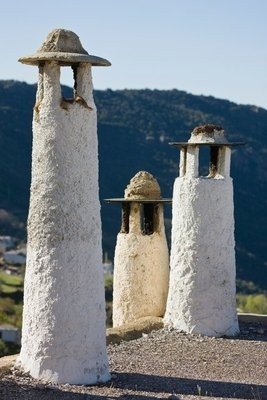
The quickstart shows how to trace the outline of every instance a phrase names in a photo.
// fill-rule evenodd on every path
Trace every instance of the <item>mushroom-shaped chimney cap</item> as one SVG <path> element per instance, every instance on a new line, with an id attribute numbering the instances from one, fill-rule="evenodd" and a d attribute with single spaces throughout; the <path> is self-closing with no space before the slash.
<path id="1" fill-rule="evenodd" d="M 132 202 L 145 203 L 171 203 L 173 199 L 163 199 L 161 196 L 161 192 L 160 187 L 157 181 L 153 176 L 153 175 L 145 171 L 139 171 L 130 181 L 125 190 L 124 198 L 105 199 L 106 202 L 111 203 L 128 203 Z"/>
<path id="2" fill-rule="evenodd" d="M 74 32 L 63 29 L 55 29 L 49 33 L 45 41 L 35 54 L 22 57 L 18 60 L 22 63 L 32 65 L 38 65 L 45 61 L 58 61 L 62 65 L 70 66 L 76 63 L 84 62 L 96 66 L 110 66 L 111 64 L 108 60 L 95 56 L 89 54 L 82 46 L 79 37 Z"/>
<path id="3" fill-rule="evenodd" d="M 139 171 L 130 181 L 130 182 L 126 188 L 124 198 L 130 200 L 161 200 L 161 191 L 158 183 L 156 179 L 149 173 L 145 171 Z"/>
<path id="4" fill-rule="evenodd" d="M 175 146 L 184 147 L 195 145 L 226 146 L 231 146 L 229 147 L 235 146 L 244 145 L 244 142 L 229 142 L 225 136 L 225 132 L 223 128 L 219 126 L 211 124 L 202 125 L 197 127 L 192 131 L 190 139 L 186 142 L 172 142 L 168 144 Z"/>

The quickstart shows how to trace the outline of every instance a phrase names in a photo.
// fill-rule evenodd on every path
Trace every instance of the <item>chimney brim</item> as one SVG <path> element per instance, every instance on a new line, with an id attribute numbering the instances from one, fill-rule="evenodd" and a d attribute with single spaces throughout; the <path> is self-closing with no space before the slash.
<path id="1" fill-rule="evenodd" d="M 107 203 L 133 203 L 131 202 L 140 203 L 154 203 L 152 204 L 161 203 L 165 203 L 169 204 L 172 203 L 172 199 L 170 198 L 152 199 L 146 199 L 124 198 L 115 198 L 111 199 L 105 199 L 103 200 Z"/>
<path id="2" fill-rule="evenodd" d="M 169 142 L 168 144 L 172 146 L 180 147 L 205 146 L 217 146 L 215 147 L 225 146 L 232 147 L 246 145 L 246 142 Z"/>
<path id="3" fill-rule="evenodd" d="M 37 52 L 36 54 L 21 57 L 18 61 L 24 64 L 31 65 L 35 65 L 33 66 L 39 65 L 47 61 L 54 61 L 58 62 L 61 66 L 70 66 L 74 64 L 84 63 L 88 63 L 94 66 L 111 66 L 111 63 L 107 60 L 103 58 L 96 56 L 92 55 L 72 53 L 56 52 Z"/>

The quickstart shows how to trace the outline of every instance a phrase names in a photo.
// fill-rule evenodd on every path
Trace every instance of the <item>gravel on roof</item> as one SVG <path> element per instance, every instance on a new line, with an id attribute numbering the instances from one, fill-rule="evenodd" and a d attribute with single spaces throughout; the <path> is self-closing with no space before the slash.
<path id="1" fill-rule="evenodd" d="M 35 380 L 15 369 L 1 371 L 0 392 L 0 400 L 78 400 L 131 399 L 135 400 L 166 399 L 206 400 L 217 399 L 244 399 L 267 400 L 267 327 L 260 324 L 243 324 L 241 326 L 241 334 L 235 338 L 215 338 L 187 334 L 173 330 L 163 329 L 146 334 L 142 338 L 117 345 L 109 345 L 108 349 L 112 379 L 109 383 L 91 386 L 57 385 L 46 384 Z"/>

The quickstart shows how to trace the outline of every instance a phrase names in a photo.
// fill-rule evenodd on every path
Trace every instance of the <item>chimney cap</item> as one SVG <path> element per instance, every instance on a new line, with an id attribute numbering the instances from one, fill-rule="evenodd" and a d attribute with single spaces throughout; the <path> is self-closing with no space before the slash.
<path id="1" fill-rule="evenodd" d="M 110 199 L 106 199 L 105 201 L 112 203 L 136 202 L 141 203 L 170 203 L 172 199 L 162 199 L 160 187 L 157 181 L 153 176 L 153 175 L 145 171 L 139 171 L 130 181 L 125 190 L 124 198 Z"/>
<path id="2" fill-rule="evenodd" d="M 42 45 L 35 54 L 19 58 L 18 62 L 31 65 L 38 65 L 43 62 L 48 61 L 57 61 L 61 65 L 70 66 L 74 64 L 83 62 L 85 63 L 89 63 L 94 66 L 109 66 L 112 64 L 107 60 L 98 56 L 90 55 L 82 46 L 79 37 L 74 32 L 64 29 L 55 29 L 49 33 Z"/>
<path id="3" fill-rule="evenodd" d="M 229 143 L 226 137 L 225 138 L 225 133 L 224 129 L 220 126 L 211 124 L 208 124 L 204 125 L 198 126 L 191 131 L 191 136 L 187 143 L 202 143 L 227 144 Z"/>
<path id="4" fill-rule="evenodd" d="M 153 176 L 153 175 L 145 171 L 139 171 L 130 181 L 125 190 L 124 198 L 130 200 L 141 199 L 146 200 L 157 199 L 155 200 L 161 199 L 161 192 L 160 187 L 157 181 Z"/>
<path id="5" fill-rule="evenodd" d="M 243 145 L 246 143 L 244 142 L 229 142 L 225 136 L 225 132 L 223 128 L 217 125 L 209 124 L 198 126 L 191 132 L 191 136 L 188 142 L 172 142 L 168 144 L 181 147 L 205 145 L 214 146 L 230 146 L 228 147 Z"/>

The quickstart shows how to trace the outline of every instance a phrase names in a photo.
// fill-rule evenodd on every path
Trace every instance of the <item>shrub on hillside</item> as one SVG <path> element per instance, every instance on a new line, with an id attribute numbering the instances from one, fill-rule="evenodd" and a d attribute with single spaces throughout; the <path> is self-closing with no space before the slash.
<path id="1" fill-rule="evenodd" d="M 261 294 L 257 294 L 255 295 L 237 295 L 237 304 L 239 311 L 247 313 L 266 314 L 267 314 L 267 295 Z"/>

